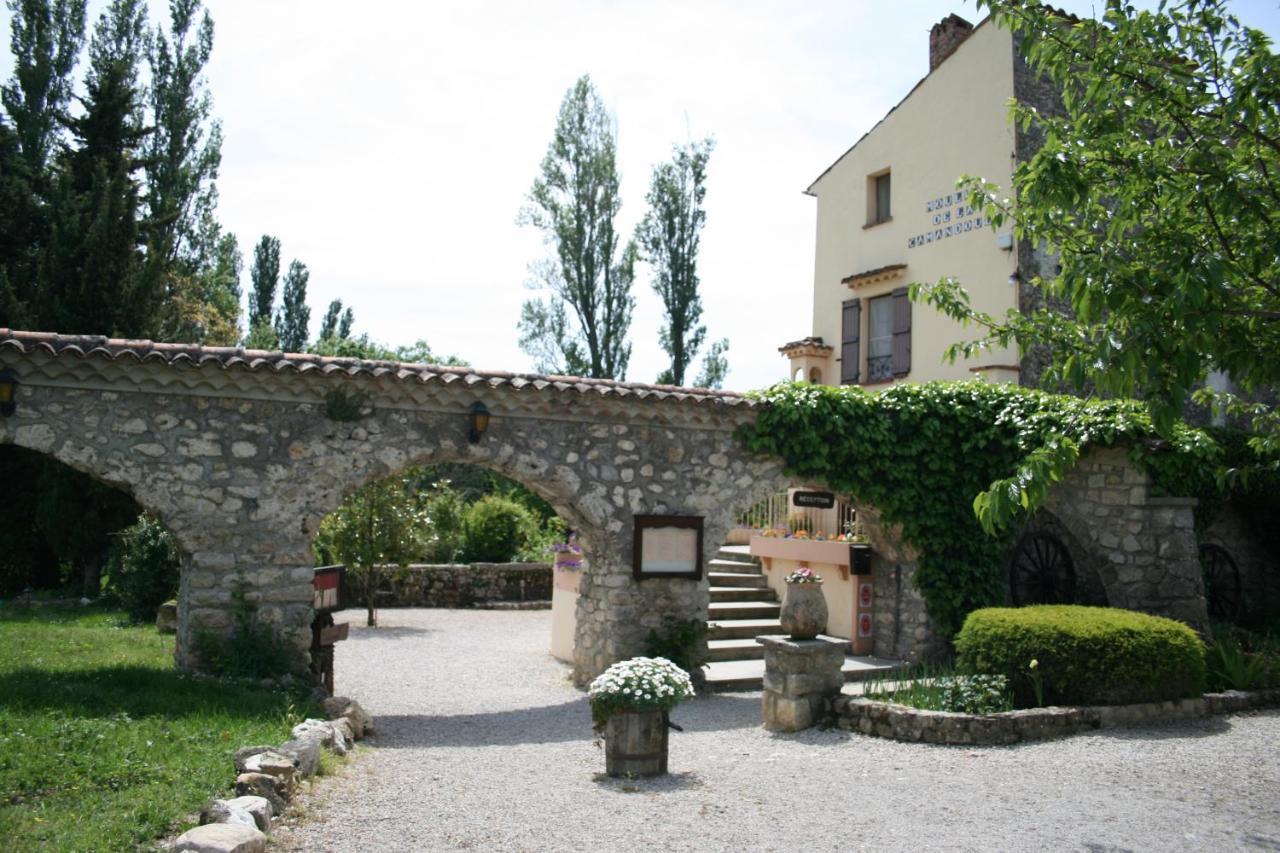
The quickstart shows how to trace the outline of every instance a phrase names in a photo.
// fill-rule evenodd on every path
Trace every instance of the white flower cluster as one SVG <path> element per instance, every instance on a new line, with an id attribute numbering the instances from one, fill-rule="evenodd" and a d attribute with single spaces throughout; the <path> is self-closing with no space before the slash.
<path id="1" fill-rule="evenodd" d="M 673 707 L 678 701 L 694 696 L 694 689 L 688 674 L 684 670 L 665 658 L 638 657 L 614 664 L 592 682 L 589 689 L 589 696 L 592 700 L 607 697 L 644 706 Z"/>

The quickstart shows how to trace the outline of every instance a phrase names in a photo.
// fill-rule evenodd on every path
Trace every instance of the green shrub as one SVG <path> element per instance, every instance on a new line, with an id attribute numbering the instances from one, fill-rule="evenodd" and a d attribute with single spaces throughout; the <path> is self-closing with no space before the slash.
<path id="1" fill-rule="evenodd" d="M 706 621 L 698 618 L 683 621 L 668 617 L 664 622 L 661 630 L 651 629 L 645 639 L 645 656 L 666 658 L 688 673 L 697 685 L 706 678 L 702 672 L 707 663 L 707 647 L 705 642 L 708 630 Z"/>
<path id="2" fill-rule="evenodd" d="M 497 563 L 510 562 L 517 552 L 522 549 L 534 524 L 527 509 L 514 501 L 493 494 L 480 499 L 468 507 L 463 518 L 463 526 L 465 541 L 465 561 L 470 562 L 482 562 Z"/>
<path id="3" fill-rule="evenodd" d="M 989 608 L 971 612 L 956 640 L 959 665 L 968 672 L 1006 676 L 1019 706 L 1035 705 L 1035 676 L 1042 686 L 1044 703 L 1073 705 L 1118 704 L 1159 701 L 1198 695 L 1205 690 L 1206 671 L 1205 650 L 1200 638 L 1188 626 L 1172 620 L 1126 610 L 1070 605 L 1045 605 L 1020 608 Z"/>
<path id="4" fill-rule="evenodd" d="M 464 550 L 464 522 L 467 506 L 461 494 L 450 487 L 447 481 L 436 485 L 423 501 L 426 524 L 422 533 L 423 545 L 422 560 L 428 563 L 451 563 L 457 561 Z"/>
<path id="5" fill-rule="evenodd" d="M 159 605 L 175 596 L 178 590 L 180 566 L 178 548 L 172 536 L 158 520 L 143 512 L 134 524 L 119 532 L 113 544 L 108 563 L 109 580 L 108 588 L 119 600 L 131 619 L 137 622 L 154 621 Z"/>

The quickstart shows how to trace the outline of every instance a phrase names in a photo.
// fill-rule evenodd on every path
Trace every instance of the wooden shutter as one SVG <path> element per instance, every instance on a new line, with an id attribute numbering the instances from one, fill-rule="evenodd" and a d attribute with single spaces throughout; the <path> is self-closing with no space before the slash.
<path id="1" fill-rule="evenodd" d="M 841 369 L 840 367 L 841 384 L 853 384 L 858 382 L 860 377 L 860 354 L 859 349 L 861 300 L 856 298 L 842 302 Z"/>
<path id="2" fill-rule="evenodd" d="M 910 373 L 911 359 L 911 305 L 907 288 L 899 288 L 892 291 L 893 305 L 892 369 L 895 378 Z"/>

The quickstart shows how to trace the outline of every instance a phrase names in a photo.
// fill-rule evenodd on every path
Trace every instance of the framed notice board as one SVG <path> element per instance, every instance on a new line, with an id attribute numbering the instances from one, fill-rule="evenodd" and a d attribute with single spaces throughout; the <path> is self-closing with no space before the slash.
<path id="1" fill-rule="evenodd" d="M 703 520 L 702 516 L 638 515 L 634 518 L 633 573 L 636 580 L 664 578 L 700 580 L 702 576 Z"/>

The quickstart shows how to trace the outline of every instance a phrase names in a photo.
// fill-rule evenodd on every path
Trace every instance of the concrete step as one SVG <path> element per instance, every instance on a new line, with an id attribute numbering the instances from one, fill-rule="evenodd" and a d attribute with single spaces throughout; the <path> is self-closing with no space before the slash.
<path id="1" fill-rule="evenodd" d="M 764 647 L 751 638 L 740 638 L 738 639 L 721 639 L 708 641 L 708 659 L 713 662 L 758 659 L 763 659 Z"/>
<path id="2" fill-rule="evenodd" d="M 770 618 L 732 619 L 716 621 L 709 621 L 708 626 L 708 637 L 709 641 L 733 639 L 752 639 L 757 636 L 765 634 L 777 634 L 782 633 L 780 621 L 776 617 Z"/>
<path id="3" fill-rule="evenodd" d="M 706 674 L 707 690 L 713 692 L 736 691 L 758 691 L 762 689 L 764 669 L 764 659 L 714 661 L 707 665 Z M 892 673 L 902 666 L 901 662 L 870 657 L 855 657 L 847 654 L 842 669 L 846 683 L 857 682 L 870 677 Z"/>
<path id="4" fill-rule="evenodd" d="M 708 609 L 709 622 L 719 622 L 727 620 L 746 619 L 777 618 L 780 612 L 780 603 L 761 600 L 757 596 L 756 600 L 725 602 L 710 602 Z"/>
<path id="5" fill-rule="evenodd" d="M 765 602 L 772 603 L 776 601 L 776 594 L 771 589 L 728 587 L 711 586 L 709 590 L 711 603 Z"/>
<path id="6" fill-rule="evenodd" d="M 764 575 L 726 572 L 708 572 L 708 580 L 712 587 L 730 587 L 768 589 L 768 580 Z"/>
<path id="7" fill-rule="evenodd" d="M 759 565 L 759 558 L 751 555 L 749 545 L 722 545 L 716 557 L 719 559 L 743 562 L 750 562 Z"/>
<path id="8" fill-rule="evenodd" d="M 761 569 L 758 564 L 735 560 L 724 560 L 719 558 L 708 561 L 707 568 L 708 572 L 744 574 L 761 574 Z"/>

